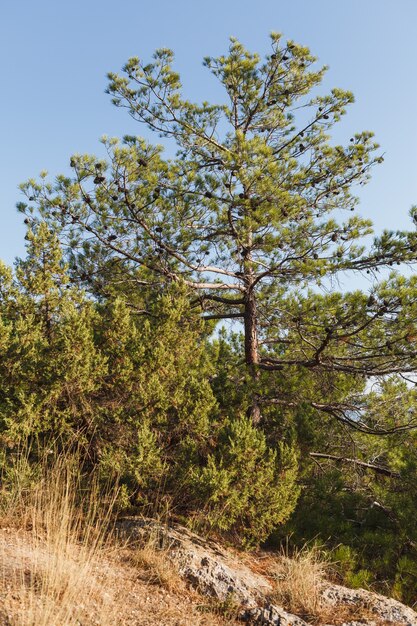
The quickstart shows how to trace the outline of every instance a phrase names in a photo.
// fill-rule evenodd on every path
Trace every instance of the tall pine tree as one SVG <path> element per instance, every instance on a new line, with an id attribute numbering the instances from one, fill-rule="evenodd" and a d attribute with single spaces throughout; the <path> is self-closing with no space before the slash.
<path id="1" fill-rule="evenodd" d="M 172 69 L 173 53 L 167 49 L 158 50 L 149 64 L 132 57 L 124 67 L 124 75 L 110 74 L 108 90 L 116 106 L 127 109 L 131 116 L 177 147 L 175 158 L 165 158 L 162 149 L 136 137 L 125 137 L 122 145 L 116 139 L 104 139 L 109 161 L 77 155 L 71 158 L 72 178 L 60 176 L 55 184 L 31 181 L 22 187 L 34 205 L 19 207 L 30 216 L 34 207 L 60 234 L 61 240 L 69 246 L 73 273 L 100 294 L 111 280 L 161 289 L 169 282 L 187 286 L 194 305 L 200 307 L 205 318 L 239 320 L 243 328 L 244 359 L 251 378 L 252 393 L 248 409 L 254 424 L 260 423 L 267 404 L 293 407 L 298 398 L 288 396 L 279 383 L 288 371 L 323 381 L 333 376 L 359 381 L 363 391 L 368 378 L 415 370 L 417 353 L 414 324 L 410 311 L 415 307 L 415 283 L 394 277 L 367 293 L 327 296 L 317 295 L 322 282 L 346 273 L 365 272 L 374 277 L 381 269 L 404 263 L 414 263 L 417 257 L 416 232 L 385 232 L 367 249 L 361 245 L 360 238 L 373 232 L 370 221 L 354 214 L 358 201 L 354 188 L 367 182 L 372 167 L 383 159 L 370 131 L 355 133 L 345 145 L 334 145 L 329 133 L 353 101 L 352 93 L 334 88 L 329 95 L 316 95 L 326 68 L 315 69 L 316 60 L 307 48 L 272 33 L 271 51 L 263 61 L 232 38 L 227 55 L 205 59 L 205 64 L 224 88 L 224 102 L 195 104 L 183 98 L 179 75 Z M 369 418 L 363 394 L 352 393 L 348 392 L 332 399 L 311 399 L 310 406 L 356 428 L 377 432 L 385 430 Z M 271 374 L 273 393 L 264 393 L 265 372 Z"/>

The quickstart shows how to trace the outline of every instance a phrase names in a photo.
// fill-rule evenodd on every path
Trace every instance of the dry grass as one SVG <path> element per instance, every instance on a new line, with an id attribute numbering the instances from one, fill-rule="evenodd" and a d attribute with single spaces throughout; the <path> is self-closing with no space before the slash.
<path id="1" fill-rule="evenodd" d="M 27 454 L 16 454 L 15 464 L 0 481 L 0 626 L 127 626 L 218 626 L 235 623 L 209 605 L 196 593 L 186 588 L 169 557 L 169 547 L 160 550 L 158 538 L 149 538 L 134 550 L 119 544 L 110 530 L 111 511 L 117 495 L 114 489 L 104 498 L 93 478 L 82 480 L 78 456 L 61 456 L 51 469 L 46 462 L 35 468 L 29 464 Z"/>
<path id="2" fill-rule="evenodd" d="M 291 612 L 309 618 L 318 619 L 326 609 L 324 605 L 320 591 L 327 572 L 328 564 L 324 562 L 320 550 L 314 547 L 303 546 L 299 549 L 295 549 L 290 556 L 287 549 L 283 549 L 271 573 L 274 580 L 274 600 L 279 604 L 283 605 Z"/>
<path id="3" fill-rule="evenodd" d="M 0 626 L 138 626 L 219 626 L 237 624 L 237 608 L 231 595 L 225 602 L 200 597 L 198 593 L 187 588 L 170 557 L 170 547 L 156 534 L 146 537 L 134 548 L 117 544 L 109 530 L 112 508 L 117 495 L 115 491 L 103 499 L 94 479 L 90 479 L 86 490 L 79 469 L 79 458 L 61 456 L 52 468 L 40 467 L 33 474 L 23 459 L 17 459 L 15 482 L 9 480 L 8 492 L 0 491 Z M 332 607 L 323 605 L 321 590 L 328 565 L 322 560 L 320 550 L 307 547 L 289 554 L 287 549 L 277 558 L 253 562 L 261 571 L 274 579 L 274 601 L 315 624 L 336 623 L 368 616 L 364 607 Z"/>
<path id="4" fill-rule="evenodd" d="M 82 486 L 76 458 L 61 457 L 51 470 L 44 468 L 38 480 L 30 490 L 20 489 L 19 484 L 13 492 L 3 499 L 1 526 L 20 531 L 25 535 L 25 541 L 14 545 L 2 544 L 0 567 L 0 583 L 4 600 L 4 611 L 10 615 L 9 623 L 15 626 L 71 626 L 82 623 L 114 624 L 114 615 L 109 614 L 102 591 L 103 580 L 98 581 L 99 557 L 105 550 L 107 533 L 112 505 L 111 498 L 106 509 L 98 508 L 99 499 L 97 486 L 93 482 L 85 496 L 82 508 L 77 501 Z M 87 606 L 94 607 L 94 617 L 88 614 Z"/>
<path id="5" fill-rule="evenodd" d="M 169 591 L 179 592 L 185 589 L 184 583 L 179 574 L 178 571 L 170 557 L 169 553 L 169 549 L 159 547 L 157 539 L 150 536 L 143 545 L 130 551 L 129 558 L 130 563 L 141 570 L 143 579 L 150 584 L 155 584 Z"/>

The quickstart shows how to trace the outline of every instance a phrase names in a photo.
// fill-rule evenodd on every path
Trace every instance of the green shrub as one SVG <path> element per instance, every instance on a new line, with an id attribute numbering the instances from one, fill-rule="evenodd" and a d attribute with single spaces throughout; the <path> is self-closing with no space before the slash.
<path id="1" fill-rule="evenodd" d="M 194 473 L 192 487 L 197 503 L 204 508 L 199 520 L 203 525 L 222 531 L 233 530 L 244 544 L 252 544 L 264 540 L 274 527 L 288 519 L 294 508 L 299 492 L 295 482 L 297 474 L 297 461 L 295 453 L 282 443 L 275 450 L 267 446 L 265 435 L 246 418 L 240 418 L 229 422 L 219 434 L 219 441 L 216 451 L 208 457 L 206 466 Z"/>

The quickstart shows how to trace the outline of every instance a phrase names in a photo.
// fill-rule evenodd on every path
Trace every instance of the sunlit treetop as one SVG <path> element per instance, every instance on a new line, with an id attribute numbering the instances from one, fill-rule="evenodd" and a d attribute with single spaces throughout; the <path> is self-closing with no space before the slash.
<path id="1" fill-rule="evenodd" d="M 338 88 L 323 96 L 319 90 L 326 68 L 317 68 L 315 59 L 307 48 L 272 33 L 270 53 L 263 59 L 247 50 L 233 37 L 226 55 L 215 58 L 207 57 L 203 62 L 225 88 L 223 102 L 195 104 L 184 98 L 179 75 L 172 69 L 173 53 L 166 49 L 156 51 L 150 64 L 134 57 L 125 64 L 122 74 L 109 73 L 108 92 L 117 107 L 126 108 L 131 116 L 155 132 L 157 138 L 176 145 L 176 156 L 166 159 L 163 148 L 131 135 L 122 140 L 103 138 L 109 159 L 105 161 L 86 154 L 71 157 L 72 177 L 61 176 L 53 183 L 32 180 L 22 186 L 31 203 L 19 205 L 29 223 L 42 218 L 58 231 L 65 246 L 73 273 L 98 294 L 111 283 L 145 282 L 158 288 L 166 283 L 180 283 L 189 288 L 195 303 L 209 318 L 241 318 L 244 330 L 245 361 L 256 381 L 260 370 L 281 370 L 287 366 L 371 376 L 415 369 L 416 351 L 404 302 L 414 310 L 415 281 L 394 282 L 396 287 L 375 285 L 371 294 L 342 295 L 340 303 L 314 297 L 314 292 L 326 277 L 338 276 L 340 272 L 365 272 L 376 278 L 380 268 L 415 262 L 417 255 L 417 234 L 413 232 L 385 232 L 366 249 L 360 239 L 373 232 L 370 221 L 357 215 L 357 188 L 369 180 L 371 168 L 383 159 L 370 131 L 354 133 L 343 146 L 333 143 L 330 132 L 353 102 L 353 94 Z M 284 342 L 278 353 L 268 342 Z M 385 335 L 398 353 L 380 340 Z M 259 410 L 254 411 L 254 421 L 259 419 Z"/>

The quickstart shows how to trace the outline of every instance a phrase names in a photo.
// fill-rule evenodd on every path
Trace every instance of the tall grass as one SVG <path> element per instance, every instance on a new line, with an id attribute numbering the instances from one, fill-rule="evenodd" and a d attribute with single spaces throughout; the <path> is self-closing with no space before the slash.
<path id="1" fill-rule="evenodd" d="M 324 609 L 321 591 L 328 568 L 328 564 L 324 559 L 322 552 L 315 546 L 304 545 L 300 548 L 295 548 L 290 555 L 288 547 L 283 547 L 272 571 L 274 581 L 274 599 L 279 603 L 284 605 L 289 611 L 308 618 L 319 618 Z"/>
<path id="2" fill-rule="evenodd" d="M 14 626 L 71 626 L 86 624 L 114 625 L 117 621 L 109 609 L 110 605 L 105 576 L 101 570 L 100 560 L 107 550 L 107 538 L 116 492 L 108 493 L 104 499 L 95 478 L 83 476 L 80 466 L 80 455 L 61 455 L 50 467 L 46 461 L 32 468 L 31 480 L 27 480 L 28 469 L 24 454 L 17 459 L 8 483 L 2 487 L 0 517 L 1 526 L 21 530 L 20 534 L 13 533 L 13 544 L 9 545 L 6 532 L 0 544 L 0 586 L 9 623 Z M 19 468 L 26 470 L 19 475 Z M 12 482 L 13 472 L 16 480 Z"/>

